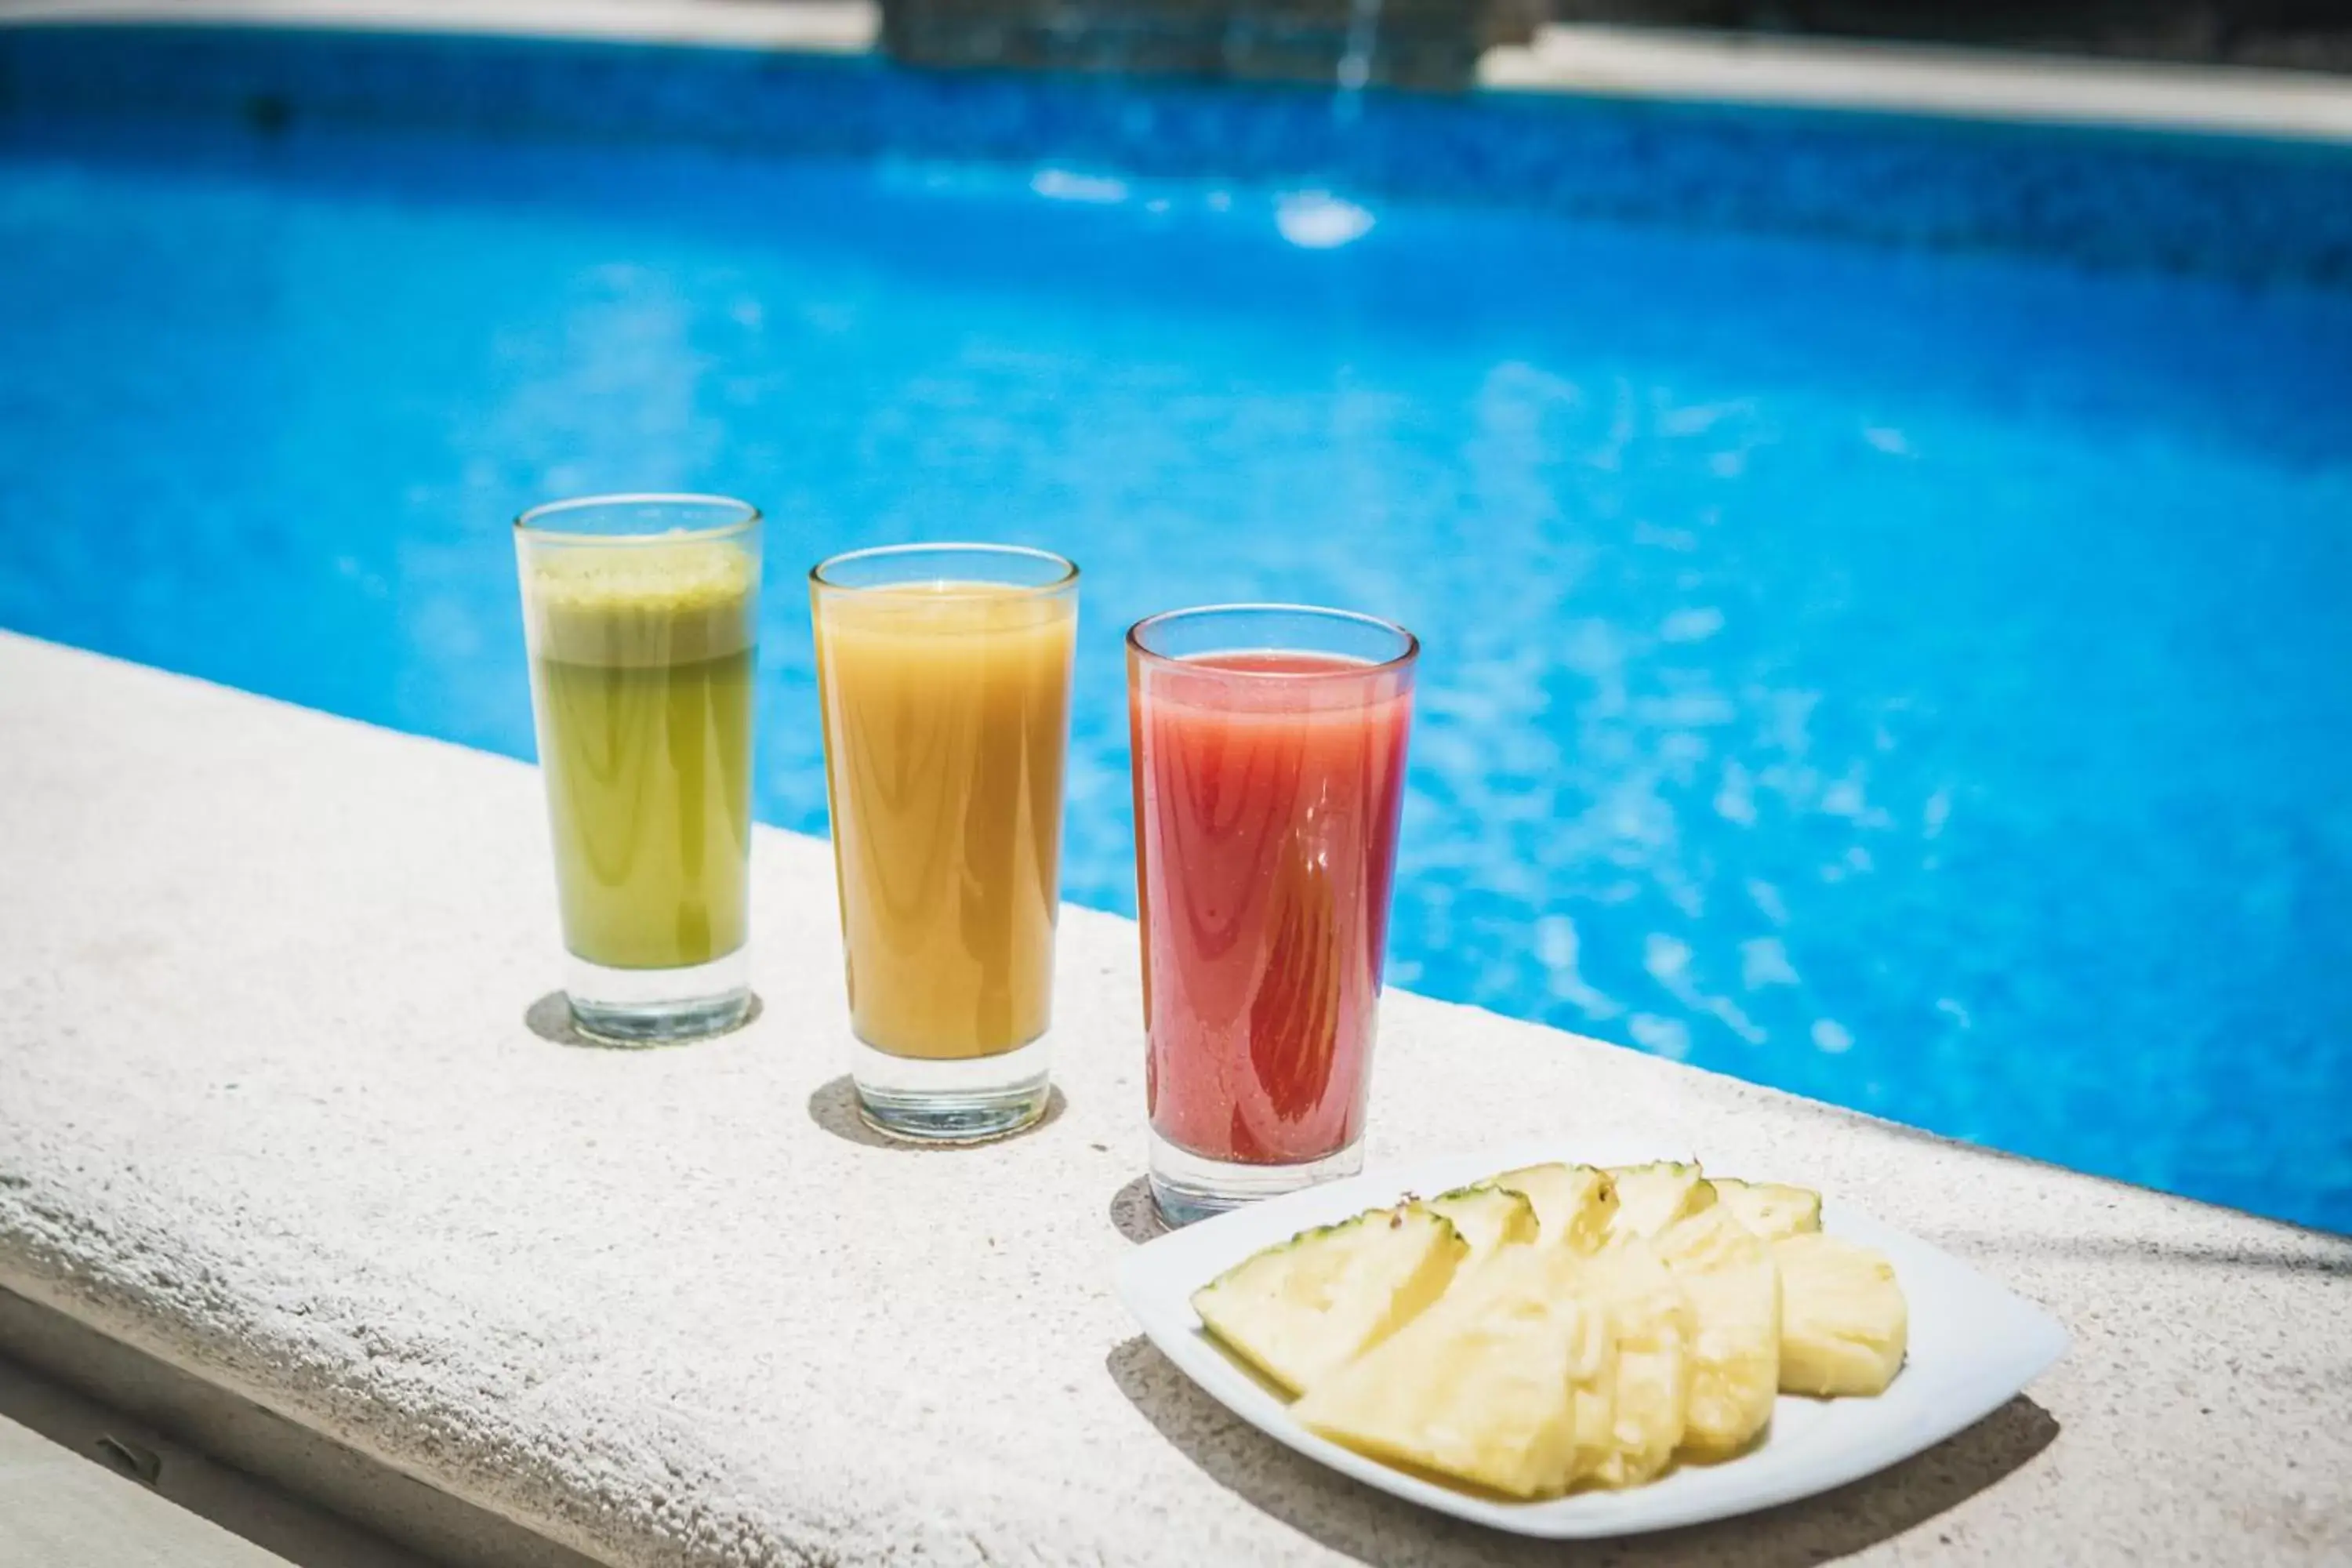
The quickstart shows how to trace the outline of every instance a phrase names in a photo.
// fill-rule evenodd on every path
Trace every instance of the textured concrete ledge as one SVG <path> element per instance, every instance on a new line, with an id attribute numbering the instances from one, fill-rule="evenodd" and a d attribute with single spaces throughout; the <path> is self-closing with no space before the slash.
<path id="1" fill-rule="evenodd" d="M 1133 931 L 1124 921 L 1073 910 L 1062 938 L 1060 1114 L 1033 1136 L 978 1152 L 905 1152 L 858 1133 L 837 1082 L 844 1025 L 825 847 L 772 831 L 757 846 L 758 1024 L 720 1042 L 644 1055 L 582 1049 L 541 1037 L 525 1016 L 554 983 L 554 932 L 538 782 L 527 767 L 4 635 L 0 643 L 0 1283 L 415 1477 L 611 1564 L 1535 1563 L 1557 1558 L 1424 1516 L 1325 1474 L 1227 1419 L 1133 1335 L 1108 1286 L 1141 1221 L 1135 1180 L 1144 1156 Z M 2337 1420 L 2352 1394 L 2352 1244 L 1963 1148 L 1670 1064 L 1475 1011 L 1399 994 L 1385 1011 L 1372 1160 L 1547 1134 L 1637 1133 L 1717 1163 L 1821 1184 L 1956 1251 L 2059 1313 L 2076 1338 L 2070 1359 L 1979 1428 L 1884 1476 L 1757 1520 L 1621 1544 L 1592 1562 L 1772 1564 L 1857 1552 L 1872 1562 L 2341 1561 L 2352 1548 L 2352 1443 Z"/>

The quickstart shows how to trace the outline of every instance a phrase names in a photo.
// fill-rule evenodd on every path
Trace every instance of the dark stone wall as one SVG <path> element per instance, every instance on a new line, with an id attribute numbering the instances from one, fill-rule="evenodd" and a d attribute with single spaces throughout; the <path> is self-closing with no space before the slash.
<path id="1" fill-rule="evenodd" d="M 928 66 L 1121 71 L 1331 84 L 1355 43 L 1366 44 L 1367 81 L 1441 90 L 1468 84 L 1485 47 L 1528 39 L 1547 10 L 1547 0 L 883 0 L 885 47 L 899 60 Z"/>

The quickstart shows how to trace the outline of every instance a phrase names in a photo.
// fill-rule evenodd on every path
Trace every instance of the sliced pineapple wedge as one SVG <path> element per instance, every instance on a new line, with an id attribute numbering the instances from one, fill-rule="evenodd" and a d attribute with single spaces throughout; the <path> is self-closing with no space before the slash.
<path id="1" fill-rule="evenodd" d="M 1483 1258 L 1503 1246 L 1534 1242 L 1540 1233 L 1538 1214 L 1530 1200 L 1520 1193 L 1501 1187 L 1483 1185 L 1456 1189 L 1427 1201 L 1429 1208 L 1453 1224 L 1467 1246 L 1465 1264 Z"/>
<path id="2" fill-rule="evenodd" d="M 1820 1232 L 1822 1202 L 1819 1193 L 1795 1186 L 1711 1177 L 1718 1200 L 1748 1231 L 1769 1241 L 1793 1235 Z"/>
<path id="3" fill-rule="evenodd" d="M 1520 1168 L 1494 1176 L 1479 1185 L 1523 1194 L 1534 1206 L 1539 1224 L 1539 1240 L 1546 1245 L 1565 1245 L 1579 1250 L 1590 1250 L 1601 1243 L 1619 1202 L 1616 1187 L 1608 1173 L 1591 1166 L 1556 1163 Z"/>
<path id="4" fill-rule="evenodd" d="M 1586 1278 L 1609 1313 L 1615 1342 L 1616 1363 L 1612 1451 L 1591 1474 L 1595 1484 L 1615 1488 L 1641 1485 L 1664 1471 L 1684 1438 L 1695 1318 L 1686 1295 L 1650 1242 L 1633 1238 L 1605 1250 L 1591 1259 Z"/>
<path id="5" fill-rule="evenodd" d="M 1213 1334 L 1284 1389 L 1296 1394 L 1390 1336 L 1444 1294 L 1468 1248 L 1451 1222 L 1419 1202 L 1371 1211 L 1337 1225 L 1313 1229 L 1251 1257 L 1193 1294 L 1191 1303 Z"/>
<path id="6" fill-rule="evenodd" d="M 1690 1302 L 1695 1327 L 1690 1347 L 1690 1387 L 1685 1411 L 1685 1449 L 1697 1458 L 1721 1458 L 1740 1450 L 1768 1426 L 1780 1382 L 1781 1309 L 1780 1276 L 1769 1246 L 1745 1229 L 1724 1207 L 1712 1206 L 1676 1221 L 1656 1237 L 1656 1249 Z"/>
<path id="7" fill-rule="evenodd" d="M 1309 1391 L 1293 1409 L 1310 1430 L 1374 1458 L 1419 1468 L 1516 1498 L 1556 1497 L 1598 1468 L 1614 1450 L 1612 1334 L 1607 1309 L 1584 1287 L 1582 1257 L 1568 1247 L 1506 1246 L 1463 1275 L 1437 1305 Z"/>
<path id="8" fill-rule="evenodd" d="M 1907 1305 L 1891 1264 L 1882 1254 L 1854 1243 L 1818 1233 L 1786 1237 L 1770 1244 L 1781 1277 L 1783 1306 L 1780 1386 L 1784 1392 L 1815 1395 L 1877 1395 L 1890 1384 L 1903 1363 L 1907 1349 Z"/>
<path id="9" fill-rule="evenodd" d="M 1678 1221 L 1716 1205 L 1717 1194 L 1696 1163 L 1656 1162 L 1641 1165 L 1608 1168 L 1620 1200 L 1608 1226 L 1608 1239 L 1655 1237 Z"/>

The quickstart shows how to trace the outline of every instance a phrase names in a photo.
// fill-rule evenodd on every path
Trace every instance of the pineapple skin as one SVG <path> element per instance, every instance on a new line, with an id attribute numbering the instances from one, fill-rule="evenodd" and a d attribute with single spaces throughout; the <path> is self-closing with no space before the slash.
<path id="1" fill-rule="evenodd" d="M 1695 1323 L 1684 1447 L 1694 1458 L 1718 1459 L 1737 1454 L 1768 1426 L 1780 1386 L 1782 1327 L 1780 1276 L 1769 1245 L 1747 1231 L 1726 1210 L 1706 1208 L 1669 1226 L 1657 1239 L 1658 1251 L 1692 1305 Z"/>
<path id="2" fill-rule="evenodd" d="M 1591 1166 L 1557 1163 L 1519 1168 L 1489 1178 L 1478 1185 L 1522 1194 L 1534 1206 L 1539 1224 L 1538 1240 L 1545 1246 L 1560 1245 L 1580 1251 L 1591 1251 L 1603 1241 L 1620 1202 L 1615 1184 L 1607 1173 Z"/>
<path id="3" fill-rule="evenodd" d="M 1579 1288 L 1579 1257 L 1563 1249 L 1522 1245 L 1500 1248 L 1430 1310 L 1313 1389 L 1294 1407 L 1297 1418 L 1312 1431 L 1375 1458 L 1402 1464 L 1516 1499 L 1560 1496 L 1603 1460 L 1611 1449 L 1615 1363 L 1607 1312 Z"/>
<path id="4" fill-rule="evenodd" d="M 1452 1223 L 1416 1202 L 1369 1211 L 1347 1221 L 1302 1232 L 1241 1262 L 1193 1294 L 1191 1303 L 1210 1332 L 1255 1369 L 1293 1395 L 1387 1338 L 1442 1298 L 1468 1250 Z"/>
<path id="5" fill-rule="evenodd" d="M 1816 1233 L 1821 1230 L 1822 1198 L 1818 1193 L 1790 1185 L 1748 1182 L 1719 1177 L 1711 1179 L 1719 1201 L 1750 1232 L 1768 1241 L 1799 1234 Z"/>
<path id="6" fill-rule="evenodd" d="M 1642 1165 L 1609 1168 L 1607 1174 L 1613 1180 L 1620 1202 L 1608 1227 L 1609 1240 L 1656 1237 L 1678 1221 L 1715 1205 L 1717 1193 L 1696 1162 L 1654 1162 Z"/>
<path id="7" fill-rule="evenodd" d="M 1429 1209 L 1452 1222 L 1468 1247 L 1464 1266 L 1486 1257 L 1504 1246 L 1536 1242 L 1541 1231 L 1536 1208 L 1524 1194 L 1504 1188 L 1480 1185 L 1454 1189 L 1428 1201 Z"/>
<path id="8" fill-rule="evenodd" d="M 1783 1392 L 1817 1396 L 1874 1396 L 1884 1392 L 1899 1372 L 1907 1352 L 1907 1303 L 1891 1264 L 1883 1255 L 1854 1243 L 1816 1233 L 1782 1237 L 1771 1245 L 1784 1283 L 1780 1387 Z"/>

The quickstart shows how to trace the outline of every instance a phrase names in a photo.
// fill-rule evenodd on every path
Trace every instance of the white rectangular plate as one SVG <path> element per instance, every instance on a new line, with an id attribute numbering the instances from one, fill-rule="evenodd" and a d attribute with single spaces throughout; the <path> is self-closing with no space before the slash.
<path id="1" fill-rule="evenodd" d="M 1205 1391 L 1276 1440 L 1358 1480 L 1429 1508 L 1519 1534 L 1549 1538 L 1600 1538 L 1682 1526 L 1746 1513 L 1828 1490 L 1885 1468 L 1957 1434 L 2003 1405 L 2066 1351 L 2068 1335 L 2050 1315 L 1941 1252 L 1824 1195 L 1824 1230 L 1877 1248 L 1892 1261 L 1910 1306 L 1909 1355 L 1903 1372 L 1879 1398 L 1822 1401 L 1782 1395 L 1765 1441 L 1736 1459 L 1713 1466 L 1682 1465 L 1656 1482 L 1621 1492 L 1591 1491 L 1543 1502 L 1498 1501 L 1406 1474 L 1318 1437 L 1294 1421 L 1284 1400 L 1206 1335 L 1189 1302 L 1192 1292 L 1242 1259 L 1303 1229 L 1392 1203 L 1407 1191 L 1428 1196 L 1518 1166 L 1559 1159 L 1609 1165 L 1689 1156 L 1685 1151 L 1586 1145 L 1529 1147 L 1447 1157 L 1387 1168 L 1255 1205 L 1156 1238 L 1130 1254 L 1119 1269 L 1118 1292 L 1150 1339 Z M 1752 1179 L 1777 1179 L 1772 1170 L 1739 1171 Z"/>

